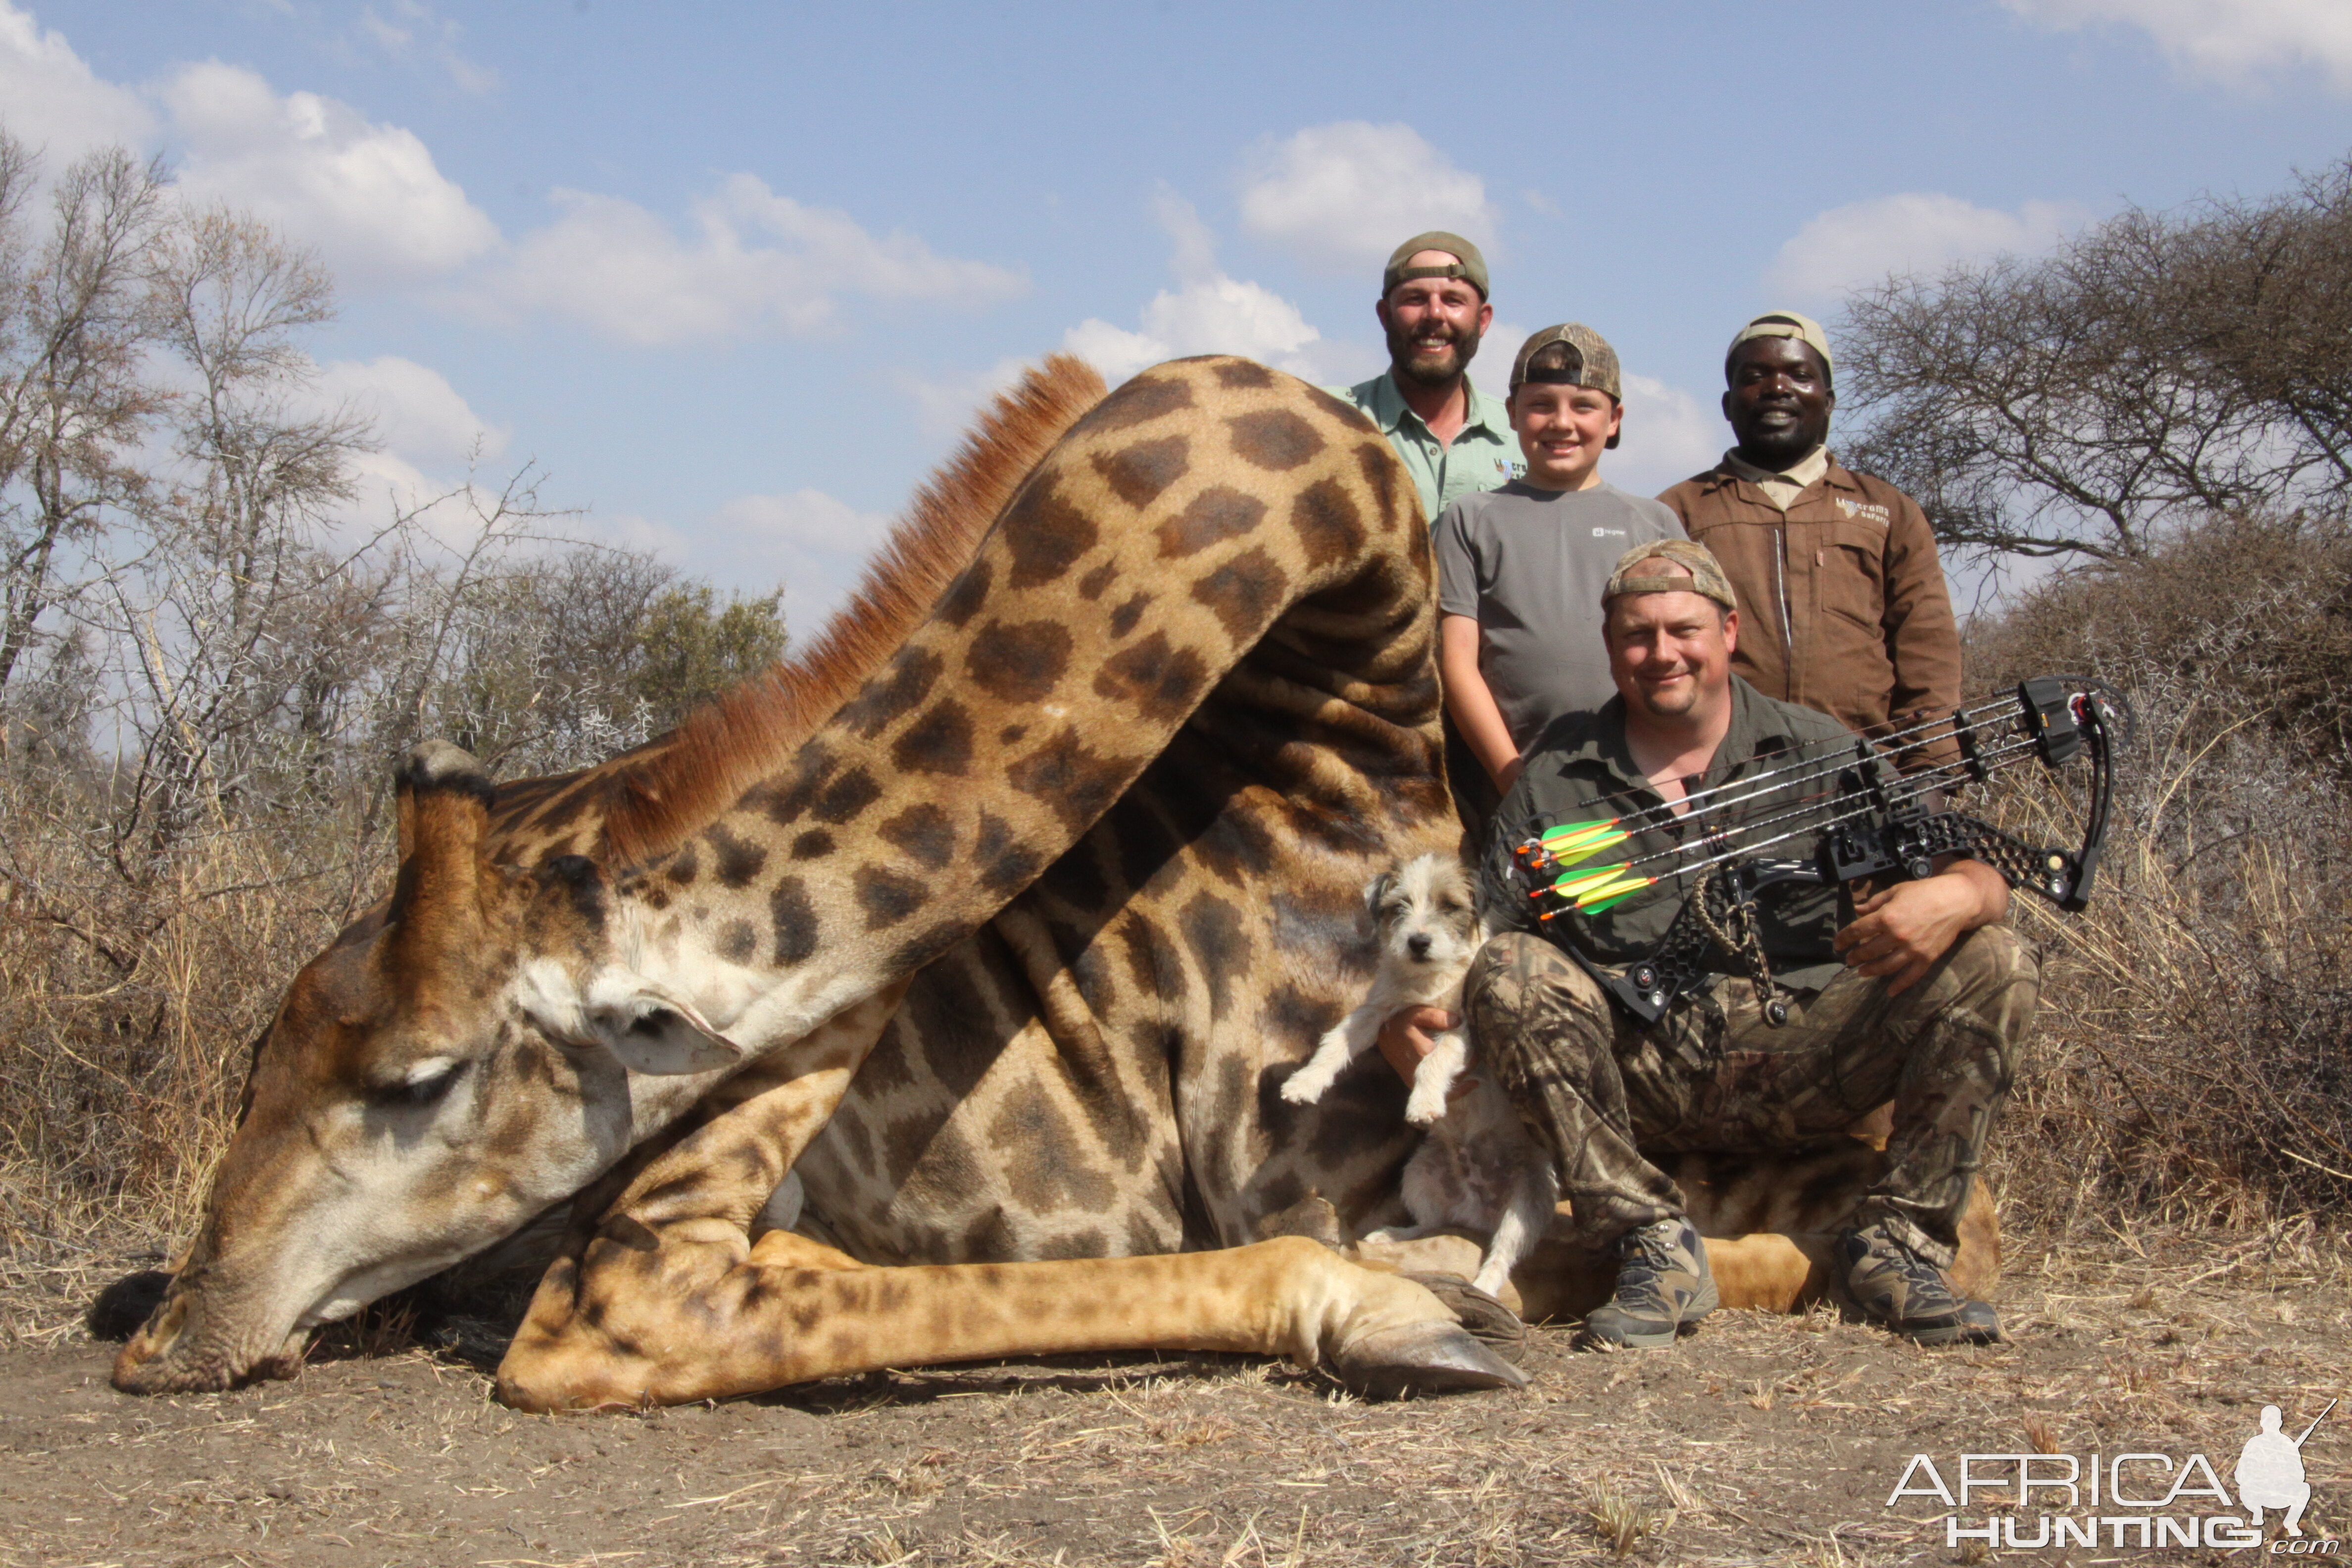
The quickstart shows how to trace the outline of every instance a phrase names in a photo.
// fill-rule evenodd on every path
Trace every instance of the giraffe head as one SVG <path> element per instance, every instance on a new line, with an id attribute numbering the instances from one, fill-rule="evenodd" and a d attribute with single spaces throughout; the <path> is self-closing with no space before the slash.
<path id="1" fill-rule="evenodd" d="M 533 870 L 499 862 L 487 830 L 491 785 L 470 755 L 433 742 L 414 751 L 397 775 L 401 862 L 393 897 L 347 929 L 298 975 L 257 1049 L 238 1126 L 215 1183 L 239 1201 L 215 1205 L 164 1304 L 121 1353 L 115 1382 L 136 1393 L 219 1387 L 290 1366 L 308 1331 L 482 1249 L 585 1184 L 629 1149 L 646 1118 L 661 1119 L 738 1062 L 739 1054 L 685 999 L 630 967 L 633 912 L 593 860 L 562 856 Z"/>

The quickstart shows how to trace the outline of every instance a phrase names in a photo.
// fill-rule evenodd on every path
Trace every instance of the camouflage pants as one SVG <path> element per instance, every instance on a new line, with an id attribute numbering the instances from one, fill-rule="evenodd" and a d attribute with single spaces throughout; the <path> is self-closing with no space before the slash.
<path id="1" fill-rule="evenodd" d="M 1795 1148 L 1840 1132 L 1890 1099 L 1895 1106 L 1887 1173 L 1861 1203 L 1853 1224 L 1882 1223 L 1927 1258 L 1948 1267 L 1973 1174 L 2039 1000 L 2037 957 L 2007 926 L 1990 926 L 1967 934 L 1913 988 L 1891 997 L 1879 981 L 1845 971 L 1817 994 L 1794 997 L 1785 1026 L 1767 1026 L 1750 981 L 1730 976 L 1680 1003 L 1654 1026 L 1636 1025 L 1575 962 L 1547 941 L 1515 931 L 1496 937 L 1475 959 L 1465 991 L 1472 1036 L 1535 1137 L 1552 1151 L 1584 1239 L 1598 1246 L 1634 1226 L 1685 1212 L 1685 1194 L 1640 1150 L 1748 1152 Z"/>

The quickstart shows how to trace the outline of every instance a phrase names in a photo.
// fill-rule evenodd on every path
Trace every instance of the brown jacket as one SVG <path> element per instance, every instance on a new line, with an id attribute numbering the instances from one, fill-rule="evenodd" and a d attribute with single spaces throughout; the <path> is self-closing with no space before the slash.
<path id="1" fill-rule="evenodd" d="M 1731 580 L 1742 611 L 1733 668 L 1760 692 L 1833 715 L 1851 729 L 1884 735 L 1912 713 L 1952 710 L 1961 700 L 1959 640 L 1932 532 L 1918 506 L 1878 478 L 1853 473 L 1832 459 L 1824 477 L 1801 492 L 1784 514 L 1757 486 L 1718 467 L 1666 489 L 1659 499 L 1680 516 L 1690 537 L 1709 546 Z"/>

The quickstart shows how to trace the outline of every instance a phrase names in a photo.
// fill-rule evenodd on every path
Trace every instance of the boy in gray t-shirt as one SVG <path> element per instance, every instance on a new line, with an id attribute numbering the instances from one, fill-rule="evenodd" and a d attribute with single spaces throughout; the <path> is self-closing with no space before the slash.
<path id="1" fill-rule="evenodd" d="M 1461 737 L 1499 791 L 1507 793 L 1517 775 L 1520 756 L 1553 719 L 1566 712 L 1599 709 L 1615 691 L 1600 631 L 1601 592 L 1620 554 L 1637 543 L 1685 535 L 1675 513 L 1656 500 L 1628 495 L 1600 479 L 1601 452 L 1617 445 L 1622 421 L 1619 367 L 1613 350 L 1591 329 L 1570 322 L 1537 332 L 1522 347 L 1513 368 L 1507 405 L 1527 464 L 1526 478 L 1453 501 L 1435 522 L 1434 543 L 1440 575 L 1441 665 L 1446 707 Z"/>

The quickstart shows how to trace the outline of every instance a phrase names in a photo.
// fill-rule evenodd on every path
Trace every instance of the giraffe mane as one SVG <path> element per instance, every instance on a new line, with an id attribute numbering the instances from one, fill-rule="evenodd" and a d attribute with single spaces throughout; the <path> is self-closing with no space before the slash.
<path id="1" fill-rule="evenodd" d="M 841 707 L 928 616 L 1031 471 L 1074 423 L 1106 396 L 1105 384 L 1091 365 L 1056 352 L 993 399 L 955 453 L 918 489 L 847 604 L 810 644 L 694 711 L 667 740 L 622 760 L 607 786 L 604 835 L 606 851 L 623 864 L 638 861 L 673 847 L 780 767 L 791 752 Z"/>

